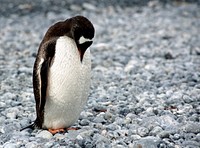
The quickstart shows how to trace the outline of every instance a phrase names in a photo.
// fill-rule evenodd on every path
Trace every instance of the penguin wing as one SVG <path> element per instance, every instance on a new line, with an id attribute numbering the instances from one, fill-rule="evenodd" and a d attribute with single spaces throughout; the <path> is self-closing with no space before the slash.
<path id="1" fill-rule="evenodd" d="M 36 104 L 36 111 L 37 117 L 35 121 L 35 126 L 42 128 L 43 119 L 44 113 L 44 108 L 46 100 L 46 95 L 48 83 L 48 74 L 50 66 L 53 64 L 53 60 L 55 53 L 55 51 L 56 39 L 51 39 L 53 40 L 48 41 L 43 44 L 41 44 L 38 52 L 38 56 L 37 57 L 34 65 L 33 78 L 33 85 L 35 98 Z"/>

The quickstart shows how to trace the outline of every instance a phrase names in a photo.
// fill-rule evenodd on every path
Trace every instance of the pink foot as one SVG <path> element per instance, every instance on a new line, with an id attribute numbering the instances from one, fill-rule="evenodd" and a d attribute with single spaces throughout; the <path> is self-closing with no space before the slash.
<path id="1" fill-rule="evenodd" d="M 48 129 L 48 131 L 54 135 L 55 134 L 61 132 L 65 132 L 65 129 L 63 128 L 59 128 L 61 129 Z"/>

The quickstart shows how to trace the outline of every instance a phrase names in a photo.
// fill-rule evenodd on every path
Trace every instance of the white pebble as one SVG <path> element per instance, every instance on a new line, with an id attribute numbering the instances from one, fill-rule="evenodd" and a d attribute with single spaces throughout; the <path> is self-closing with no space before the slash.
<path id="1" fill-rule="evenodd" d="M 38 137 L 48 139 L 52 138 L 53 136 L 49 131 L 45 130 L 41 131 L 38 135 L 35 136 Z"/>

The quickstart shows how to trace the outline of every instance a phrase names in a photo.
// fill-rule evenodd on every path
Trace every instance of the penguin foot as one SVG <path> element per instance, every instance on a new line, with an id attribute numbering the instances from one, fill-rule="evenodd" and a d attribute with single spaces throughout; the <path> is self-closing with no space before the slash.
<path id="1" fill-rule="evenodd" d="M 78 127 L 68 127 L 70 128 L 66 128 L 52 129 L 48 129 L 49 132 L 54 135 L 54 134 L 59 133 L 67 132 L 69 130 L 77 130 L 81 129 Z"/>
<path id="2" fill-rule="evenodd" d="M 67 131 L 63 128 L 59 128 L 61 129 L 48 129 L 49 132 L 53 134 L 53 135 L 57 133 L 63 132 Z"/>

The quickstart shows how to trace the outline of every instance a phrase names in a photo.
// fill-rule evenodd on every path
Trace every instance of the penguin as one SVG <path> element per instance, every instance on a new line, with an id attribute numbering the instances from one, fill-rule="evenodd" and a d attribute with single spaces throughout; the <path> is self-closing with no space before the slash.
<path id="1" fill-rule="evenodd" d="M 76 16 L 63 21 L 57 22 L 48 29 L 44 37 L 39 46 L 38 52 L 36 58 L 33 69 L 33 88 L 36 105 L 36 119 L 33 124 L 25 128 L 40 129 L 47 129 L 53 134 L 64 131 L 71 126 L 77 121 L 79 117 L 81 112 L 86 104 L 89 93 L 90 88 L 91 70 L 91 57 L 89 48 L 93 42 L 95 31 L 93 24 L 84 16 Z"/>

